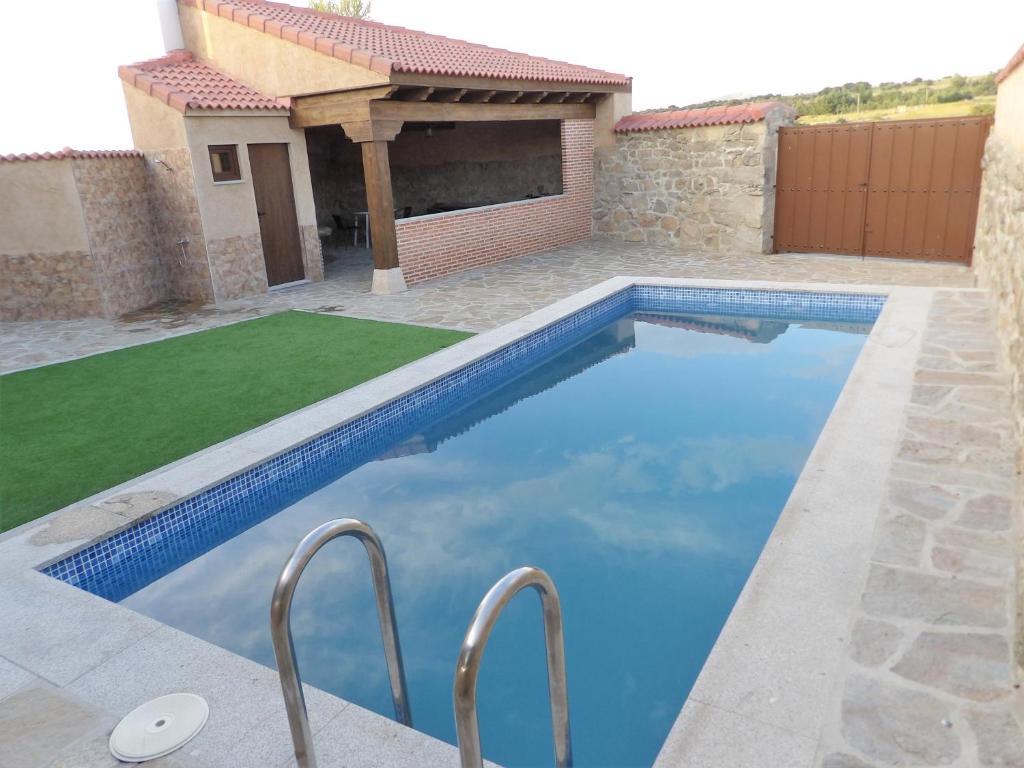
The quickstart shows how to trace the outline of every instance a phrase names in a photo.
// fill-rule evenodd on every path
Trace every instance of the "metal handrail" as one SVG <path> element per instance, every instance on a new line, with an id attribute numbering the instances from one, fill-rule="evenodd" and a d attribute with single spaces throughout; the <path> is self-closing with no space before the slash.
<path id="1" fill-rule="evenodd" d="M 271 605 L 271 634 L 298 768 L 317 768 L 306 706 L 302 689 L 290 626 L 291 604 L 299 578 L 312 558 L 328 541 L 351 534 L 363 544 L 370 561 L 381 631 L 395 712 L 395 719 L 408 726 L 412 724 L 401 652 L 398 636 L 386 557 L 380 540 L 368 525 L 358 520 L 343 518 L 327 522 L 307 534 L 296 546 L 282 570 L 275 587 Z"/>
<path id="2" fill-rule="evenodd" d="M 553 730 L 556 768 L 571 768 L 572 758 L 562 620 L 559 596 L 553 582 L 546 572 L 534 567 L 522 567 L 511 572 L 498 581 L 485 595 L 469 625 L 460 651 L 456 668 L 453 693 L 458 742 L 462 768 L 481 768 L 483 764 L 477 709 L 477 682 L 485 645 L 501 612 L 517 593 L 529 586 L 538 592 L 542 603 L 547 662 L 549 695 Z"/>

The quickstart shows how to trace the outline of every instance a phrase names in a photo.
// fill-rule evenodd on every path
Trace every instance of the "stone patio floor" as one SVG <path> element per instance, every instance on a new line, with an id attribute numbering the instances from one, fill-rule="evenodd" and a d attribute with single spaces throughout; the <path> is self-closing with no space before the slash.
<path id="1" fill-rule="evenodd" d="M 328 265 L 330 280 L 279 290 L 266 295 L 212 305 L 170 305 L 132 313 L 118 320 L 93 319 L 0 324 L 0 373 L 114 349 L 290 309 L 297 309 L 476 331 L 493 328 L 616 275 L 961 287 L 973 286 L 971 270 L 959 265 L 800 254 L 754 255 L 723 255 L 683 253 L 673 249 L 600 240 L 584 242 L 493 266 L 472 270 L 412 286 L 408 292 L 393 296 L 374 296 L 369 293 L 370 267 L 365 255 Z"/>
<path id="2" fill-rule="evenodd" d="M 1022 531 L 1018 447 L 1010 425 L 1008 383 L 1000 369 L 986 292 L 974 290 L 971 273 L 964 267 L 804 255 L 718 256 L 683 254 L 651 247 L 593 241 L 415 286 L 406 295 L 374 298 L 367 293 L 365 269 L 343 268 L 336 279 L 215 307 L 170 307 L 111 322 L 101 320 L 5 324 L 0 352 L 4 371 L 156 339 L 292 308 L 476 330 L 491 328 L 615 274 L 936 286 L 898 447 L 887 478 L 864 478 L 885 483 L 887 501 L 878 513 L 873 551 L 859 605 L 843 638 L 844 660 L 821 739 L 792 768 L 888 768 L 898 766 L 949 766 L 953 768 L 1024 768 L 1024 697 L 1015 657 L 1016 577 Z M 0 657 L 0 765 L 114 765 L 101 746 L 115 719 Z M 787 768 L 768 754 L 758 754 L 742 765 Z"/>
<path id="3" fill-rule="evenodd" d="M 965 768 L 1021 768 L 1024 764 L 1024 696 L 1020 690 L 1021 668 L 1014 662 L 1018 603 L 1015 574 L 1021 539 L 1020 481 L 1006 376 L 1001 374 L 987 294 L 983 291 L 939 291 L 934 295 L 900 439 L 887 481 L 886 500 L 877 518 L 872 555 L 860 605 L 847 638 L 843 678 L 817 749 L 821 768 L 867 768 L 897 766 L 954 766 Z"/>

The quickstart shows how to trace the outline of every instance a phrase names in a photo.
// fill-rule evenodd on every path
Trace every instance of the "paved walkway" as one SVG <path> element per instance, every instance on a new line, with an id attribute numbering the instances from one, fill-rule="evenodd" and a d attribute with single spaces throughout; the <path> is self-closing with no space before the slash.
<path id="1" fill-rule="evenodd" d="M 1016 593 L 1014 575 L 1020 540 L 1020 479 L 1014 465 L 1016 449 L 1007 378 L 999 370 L 998 353 L 986 293 L 979 291 L 940 291 L 933 300 L 899 444 L 887 480 L 887 499 L 879 513 L 866 585 L 846 643 L 845 677 L 818 747 L 821 768 L 873 768 L 877 766 L 954 766 L 958 768 L 1024 768 L 1024 735 L 1014 711 L 1024 709 L 1018 668 L 1014 661 Z"/>
<path id="2" fill-rule="evenodd" d="M 968 268 L 956 265 L 799 254 L 755 255 L 719 255 L 682 253 L 677 250 L 607 241 L 591 241 L 415 285 L 407 293 L 385 297 L 369 294 L 369 265 L 358 259 L 329 266 L 330 280 L 218 305 L 171 305 L 134 313 L 113 321 L 98 319 L 12 323 L 0 326 L 0 373 L 114 349 L 290 309 L 298 309 L 477 331 L 496 327 L 610 277 L 621 275 L 902 285 L 972 287 L 973 277 Z"/>

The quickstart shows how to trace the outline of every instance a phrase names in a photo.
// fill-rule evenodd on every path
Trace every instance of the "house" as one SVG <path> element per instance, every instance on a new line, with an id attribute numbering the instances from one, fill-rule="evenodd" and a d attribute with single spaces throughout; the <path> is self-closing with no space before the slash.
<path id="1" fill-rule="evenodd" d="M 176 266 L 179 298 L 223 301 L 303 280 L 324 279 L 320 240 L 372 244 L 372 267 L 367 261 L 365 277 L 377 294 L 403 291 L 406 284 L 587 238 L 591 232 L 594 141 L 611 143 L 614 121 L 629 111 L 631 82 L 625 76 L 381 24 L 258 0 L 177 0 L 178 26 L 164 33 L 181 47 L 160 58 L 119 68 L 135 147 L 167 173 L 154 171 L 165 247 L 187 240 Z"/>

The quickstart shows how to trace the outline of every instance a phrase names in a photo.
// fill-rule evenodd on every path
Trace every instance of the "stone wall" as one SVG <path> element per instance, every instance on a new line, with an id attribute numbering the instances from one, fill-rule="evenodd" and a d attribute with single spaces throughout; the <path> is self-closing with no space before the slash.
<path id="1" fill-rule="evenodd" d="M 972 263 L 978 285 L 989 289 L 995 307 L 998 336 L 1004 359 L 1010 374 L 1018 436 L 1024 441 L 1024 120 L 1024 66 L 1019 66 L 1000 81 L 998 88 L 995 125 L 986 145 L 975 244 Z M 1024 450 L 1018 460 L 1024 471 Z"/>
<path id="2" fill-rule="evenodd" d="M 85 317 L 98 317 L 103 315 L 103 296 L 96 278 L 95 264 L 91 253 L 87 250 L 20 254 L 0 254 L 0 321 L 29 321 L 49 319 L 71 319 Z"/>
<path id="3" fill-rule="evenodd" d="M 167 297 L 167 264 L 154 253 L 156 231 L 153 221 L 148 193 L 145 161 L 137 157 L 118 157 L 106 159 L 77 159 L 72 161 L 74 175 L 103 302 L 103 316 L 115 317 L 129 311 L 150 305 Z"/>
<path id="4" fill-rule="evenodd" d="M 316 225 L 302 225 L 300 229 L 300 236 L 304 266 L 306 278 L 311 281 L 322 281 L 325 274 L 321 243 Z"/>
<path id="5" fill-rule="evenodd" d="M 149 151 L 145 152 L 148 188 L 154 228 L 154 250 L 167 269 L 167 299 L 208 302 L 214 300 L 213 285 L 202 222 L 195 191 L 195 184 L 189 149 L 181 148 Z M 179 240 L 188 240 L 183 253 Z"/>
<path id="6" fill-rule="evenodd" d="M 207 241 L 207 247 L 214 295 L 218 302 L 267 292 L 268 284 L 260 234 L 247 234 Z"/>
<path id="7" fill-rule="evenodd" d="M 735 252 L 770 252 L 773 225 L 775 165 L 779 125 L 789 124 L 790 118 L 780 114 L 755 123 L 693 127 L 616 134 L 614 147 L 599 149 L 595 156 L 595 189 L 594 226 L 596 235 L 628 241 L 675 246 L 684 250 Z"/>
<path id="8" fill-rule="evenodd" d="M 407 284 L 553 248 L 590 237 L 593 200 L 593 120 L 565 120 L 561 126 L 562 184 L 564 191 L 561 195 L 448 213 L 397 220 L 396 225 L 399 261 Z"/>

